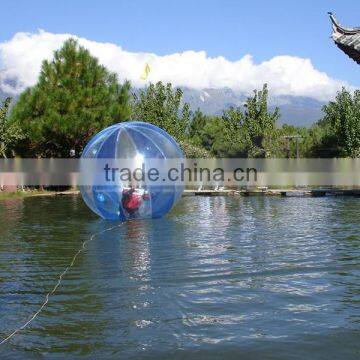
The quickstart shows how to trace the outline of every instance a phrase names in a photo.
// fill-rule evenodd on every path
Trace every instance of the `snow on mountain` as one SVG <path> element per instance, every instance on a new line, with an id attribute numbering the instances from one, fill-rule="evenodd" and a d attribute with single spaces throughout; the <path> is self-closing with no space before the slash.
<path id="1" fill-rule="evenodd" d="M 224 109 L 231 107 L 239 107 L 243 106 L 247 98 L 245 94 L 237 93 L 230 88 L 216 89 L 207 89 L 199 90 L 187 88 L 182 88 L 183 92 L 183 102 L 188 102 L 193 111 L 198 108 L 206 114 L 211 115 L 221 115 Z M 322 111 L 323 102 L 307 97 L 281 96 L 275 97 L 269 96 L 269 107 L 271 110 L 278 106 L 281 113 L 280 124 L 284 123 L 301 126 L 309 126 L 318 120 L 323 116 Z"/>

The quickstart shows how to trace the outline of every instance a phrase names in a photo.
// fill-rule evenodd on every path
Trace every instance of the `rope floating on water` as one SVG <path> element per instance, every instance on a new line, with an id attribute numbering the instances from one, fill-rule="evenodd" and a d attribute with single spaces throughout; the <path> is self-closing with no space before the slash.
<path id="1" fill-rule="evenodd" d="M 60 285 L 63 278 L 71 267 L 73 266 L 79 254 L 84 251 L 87 244 L 95 239 L 99 235 L 106 232 L 110 231 L 122 225 L 122 224 L 111 227 L 94 234 L 87 240 L 82 243 L 82 245 L 72 259 L 70 263 L 60 275 L 56 284 L 50 292 L 46 294 L 44 301 L 40 307 L 31 317 L 31 318 L 20 327 L 16 329 L 4 339 L 0 341 L 0 345 L 4 344 L 20 331 L 25 329 L 41 312 L 47 304 L 50 296 L 54 294 Z"/>

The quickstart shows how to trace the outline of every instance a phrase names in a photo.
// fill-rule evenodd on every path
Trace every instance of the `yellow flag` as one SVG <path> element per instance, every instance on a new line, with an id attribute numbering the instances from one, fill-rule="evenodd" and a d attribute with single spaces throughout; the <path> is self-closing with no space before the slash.
<path id="1" fill-rule="evenodd" d="M 146 80 L 151 70 L 150 65 L 147 63 L 146 62 L 144 70 L 140 78 L 142 80 Z"/>

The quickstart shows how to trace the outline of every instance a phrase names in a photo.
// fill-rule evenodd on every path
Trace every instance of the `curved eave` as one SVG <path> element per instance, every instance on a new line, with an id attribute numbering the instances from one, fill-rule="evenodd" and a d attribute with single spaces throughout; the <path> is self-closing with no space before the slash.
<path id="1" fill-rule="evenodd" d="M 340 25 L 333 14 L 331 12 L 327 13 L 330 15 L 330 19 L 333 25 L 333 28 L 334 32 L 339 33 L 343 35 L 352 35 L 359 34 L 360 32 L 360 28 L 346 28 Z"/>

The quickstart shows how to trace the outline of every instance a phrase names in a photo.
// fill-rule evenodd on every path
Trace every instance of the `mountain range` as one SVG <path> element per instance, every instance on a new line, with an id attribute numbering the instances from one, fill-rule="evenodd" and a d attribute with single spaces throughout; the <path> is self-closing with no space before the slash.
<path id="1" fill-rule="evenodd" d="M 270 95 L 268 102 L 269 109 L 273 111 L 277 105 L 280 109 L 281 116 L 279 122 L 282 124 L 286 123 L 290 125 L 303 126 L 310 126 L 323 117 L 322 107 L 325 103 L 309 97 L 283 96 L 271 97 Z M 237 92 L 229 88 L 196 90 L 195 89 L 183 88 L 183 101 L 189 103 L 192 110 L 200 109 L 206 114 L 221 115 L 224 109 L 231 107 L 238 107 L 244 104 L 248 96 Z"/>
<path id="2" fill-rule="evenodd" d="M 281 96 L 270 96 L 268 101 L 269 109 L 273 110 L 277 105 L 280 109 L 281 116 L 280 119 L 280 124 L 286 123 L 290 125 L 303 126 L 309 127 L 323 116 L 322 107 L 325 103 L 309 97 Z M 243 105 L 248 97 L 229 88 L 215 89 L 213 88 L 200 90 L 188 88 L 182 88 L 183 92 L 183 102 L 189 103 L 191 110 L 195 111 L 198 108 L 206 114 L 211 115 L 221 115 L 224 109 L 231 107 L 238 107 Z M 0 90 L 0 101 L 9 95 Z M 16 97 L 12 97 L 14 98 L 16 102 Z"/>

